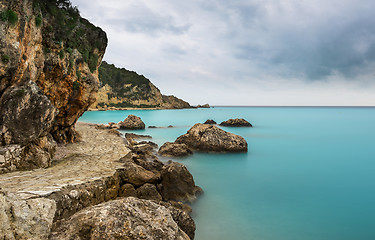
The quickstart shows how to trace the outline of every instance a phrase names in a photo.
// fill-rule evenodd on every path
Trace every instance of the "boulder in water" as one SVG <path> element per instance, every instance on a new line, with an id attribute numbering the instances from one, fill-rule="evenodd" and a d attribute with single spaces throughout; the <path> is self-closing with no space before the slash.
<path id="1" fill-rule="evenodd" d="M 202 124 L 198 123 L 193 126 L 187 133 L 177 138 L 176 143 L 183 143 L 187 145 L 191 149 L 199 151 L 218 152 L 247 152 L 248 148 L 247 141 L 242 137 L 225 131 L 215 126 L 210 125 L 206 124 Z"/>

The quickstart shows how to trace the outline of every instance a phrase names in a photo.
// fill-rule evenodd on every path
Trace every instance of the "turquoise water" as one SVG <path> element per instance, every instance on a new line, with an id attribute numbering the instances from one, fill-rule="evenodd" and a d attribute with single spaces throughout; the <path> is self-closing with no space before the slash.
<path id="1" fill-rule="evenodd" d="M 164 128 L 140 130 L 135 133 L 152 135 L 155 142 L 160 145 L 166 141 L 174 141 L 179 135 L 183 134 L 195 123 L 213 119 L 218 122 L 232 118 L 245 118 L 253 124 L 255 128 L 223 128 L 223 129 L 243 136 L 249 144 L 249 152 L 238 154 L 210 154 L 200 153 L 179 161 L 185 164 L 193 175 L 197 185 L 201 186 L 205 192 L 193 206 L 195 220 L 197 225 L 196 240 L 222 239 L 285 240 L 368 240 L 375 239 L 375 145 L 375 108 L 322 108 L 280 107 L 217 107 L 209 109 L 118 111 L 95 112 L 86 112 L 79 121 L 99 123 L 116 122 L 125 119 L 129 113 L 140 116 L 147 125 L 164 126 L 172 125 L 176 128 Z"/>

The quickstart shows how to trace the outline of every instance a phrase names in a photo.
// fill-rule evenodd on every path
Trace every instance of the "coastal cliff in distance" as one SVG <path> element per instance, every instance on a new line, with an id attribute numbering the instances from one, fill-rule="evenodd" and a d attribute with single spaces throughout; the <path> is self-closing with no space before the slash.
<path id="1" fill-rule="evenodd" d="M 79 135 L 75 130 L 74 125 L 78 119 L 96 99 L 96 94 L 99 88 L 98 69 L 107 45 L 106 33 L 81 17 L 77 8 L 72 6 L 69 1 L 19 0 L 0 0 L 0 167 L 0 173 L 18 170 L 23 170 L 50 166 L 54 151 L 55 142 L 62 143 L 69 143 L 79 140 Z"/>
<path id="2" fill-rule="evenodd" d="M 89 107 L 92 109 L 100 109 L 98 110 L 129 108 L 146 108 L 169 109 L 176 109 L 189 108 L 191 107 L 189 103 L 174 96 L 170 96 L 162 95 L 159 89 L 145 77 L 136 73 L 136 72 L 127 70 L 124 68 L 118 68 L 114 65 L 103 61 L 99 69 L 99 78 L 101 86 L 98 92 L 97 101 Z"/>

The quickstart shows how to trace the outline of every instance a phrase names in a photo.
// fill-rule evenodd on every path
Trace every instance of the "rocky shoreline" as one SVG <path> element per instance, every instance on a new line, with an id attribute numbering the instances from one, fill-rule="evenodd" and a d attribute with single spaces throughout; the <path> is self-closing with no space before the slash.
<path id="1" fill-rule="evenodd" d="M 85 231 L 84 219 L 98 209 L 104 208 L 111 209 L 108 213 L 115 213 L 123 208 L 113 209 L 119 206 L 139 206 L 131 209 L 132 213 L 131 217 L 125 216 L 116 220 L 119 224 L 126 225 L 138 220 L 140 225 L 145 222 L 159 223 L 161 229 L 170 229 L 170 231 L 156 231 L 152 229 L 142 232 L 151 239 L 168 239 L 172 236 L 182 239 L 194 239 L 195 224 L 189 215 L 190 207 L 181 201 L 192 200 L 201 188 L 195 186 L 192 176 L 182 164 L 173 162 L 164 163 L 159 161 L 151 154 L 147 155 L 142 148 L 142 143 L 127 147 L 122 137 L 109 130 L 95 129 L 92 124 L 76 123 L 76 130 L 82 135 L 82 142 L 58 146 L 55 157 L 50 168 L 4 174 L 0 175 L 0 222 L 4 224 L 0 225 L 0 239 L 71 239 L 67 236 L 77 239 L 87 239 L 87 237 L 112 239 L 117 230 L 112 228 L 111 221 L 113 215 L 101 216 L 102 221 L 100 226 L 95 221 L 91 222 L 90 229 L 100 229 L 104 231 L 89 231 L 84 237 L 80 236 L 79 232 Z M 136 239 L 137 227 L 130 227 L 128 232 L 123 234 L 131 234 L 129 239 Z M 74 223 L 74 227 L 67 229 L 67 225 Z M 109 221 L 106 226 L 103 219 Z M 164 219 L 161 226 L 160 219 Z"/>

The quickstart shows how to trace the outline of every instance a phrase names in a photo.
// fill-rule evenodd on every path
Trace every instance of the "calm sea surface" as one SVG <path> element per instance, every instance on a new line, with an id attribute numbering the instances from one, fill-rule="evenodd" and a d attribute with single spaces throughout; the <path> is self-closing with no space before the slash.
<path id="1" fill-rule="evenodd" d="M 202 187 L 205 192 L 193 205 L 194 217 L 197 225 L 196 240 L 222 239 L 239 240 L 368 240 L 375 239 L 375 108 L 342 108 L 262 107 L 216 107 L 210 109 L 117 111 L 95 112 L 86 112 L 79 120 L 85 122 L 100 123 L 117 122 L 126 118 L 128 114 L 134 114 L 142 118 L 146 125 L 163 126 L 173 125 L 175 128 L 161 128 L 132 131 L 139 134 L 149 134 L 153 136 L 153 141 L 160 145 L 167 141 L 173 141 L 196 123 L 211 119 L 219 122 L 232 118 L 245 118 L 253 124 L 254 128 L 222 128 L 227 131 L 243 136 L 249 144 L 249 153 L 231 154 L 215 154 L 197 153 L 192 156 L 178 161 L 186 165 L 194 177 L 196 184 Z"/>

